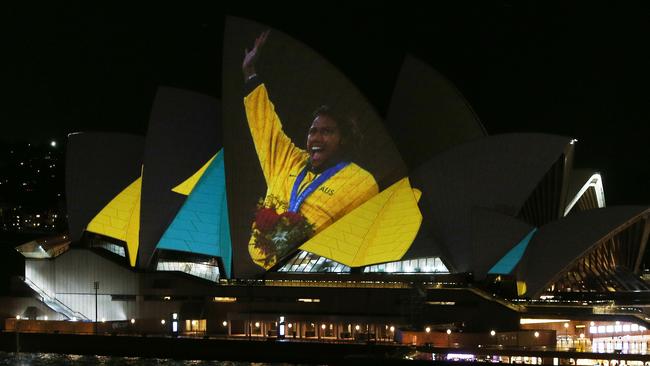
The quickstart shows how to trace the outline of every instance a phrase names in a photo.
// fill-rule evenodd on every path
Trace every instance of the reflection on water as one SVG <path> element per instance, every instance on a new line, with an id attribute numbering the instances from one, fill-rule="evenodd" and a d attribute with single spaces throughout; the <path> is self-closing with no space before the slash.
<path id="1" fill-rule="evenodd" d="M 294 365 L 283 363 L 262 363 L 219 361 L 189 360 L 178 360 L 158 358 L 123 357 L 101 356 L 92 355 L 88 356 L 84 355 L 77 355 L 46 353 L 14 353 L 0 352 L 0 366 L 8 365 L 25 366 L 75 365 L 109 365 L 113 366 L 132 365 L 166 365 L 189 366 L 267 366 Z"/>

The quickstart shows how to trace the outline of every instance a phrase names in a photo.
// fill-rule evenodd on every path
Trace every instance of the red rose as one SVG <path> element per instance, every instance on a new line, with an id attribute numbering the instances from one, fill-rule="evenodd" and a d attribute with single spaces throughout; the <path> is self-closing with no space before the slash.
<path id="1" fill-rule="evenodd" d="M 262 232 L 266 232 L 272 230 L 276 225 L 280 218 L 280 217 L 273 208 L 260 208 L 257 212 L 255 218 L 255 225 L 258 230 Z"/>
<path id="2" fill-rule="evenodd" d="M 286 218 L 287 220 L 290 225 L 295 225 L 303 221 L 304 219 L 302 215 L 300 214 L 295 212 L 287 211 L 280 215 L 281 218 Z"/>

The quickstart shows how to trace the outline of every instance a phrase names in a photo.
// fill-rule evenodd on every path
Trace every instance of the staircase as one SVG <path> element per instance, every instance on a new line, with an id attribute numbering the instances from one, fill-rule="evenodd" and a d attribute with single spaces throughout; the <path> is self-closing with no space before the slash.
<path id="1" fill-rule="evenodd" d="M 79 312 L 75 311 L 67 306 L 57 299 L 52 295 L 48 294 L 45 290 L 36 285 L 33 281 L 25 277 L 21 277 L 25 284 L 27 285 L 40 296 L 40 300 L 47 306 L 54 311 L 64 316 L 69 320 L 90 321 L 90 319 L 83 314 Z"/>

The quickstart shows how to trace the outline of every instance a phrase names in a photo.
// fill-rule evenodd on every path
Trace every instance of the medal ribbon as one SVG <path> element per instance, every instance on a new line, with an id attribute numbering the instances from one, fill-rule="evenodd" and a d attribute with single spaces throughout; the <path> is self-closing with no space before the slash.
<path id="1" fill-rule="evenodd" d="M 334 175 L 347 166 L 349 162 L 342 161 L 324 171 L 315 179 L 299 194 L 298 193 L 299 187 L 307 174 L 307 166 L 300 172 L 295 181 L 292 189 L 289 204 L 289 211 L 294 212 L 298 212 L 305 199 L 314 192 L 317 188 Z"/>

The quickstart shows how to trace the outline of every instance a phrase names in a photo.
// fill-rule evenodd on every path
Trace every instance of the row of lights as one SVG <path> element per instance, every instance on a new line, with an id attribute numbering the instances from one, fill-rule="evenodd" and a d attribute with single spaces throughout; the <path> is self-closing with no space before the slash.
<path id="1" fill-rule="evenodd" d="M 598 334 L 628 332 L 643 332 L 647 330 L 645 326 L 640 326 L 637 324 L 627 324 L 621 325 L 620 321 L 616 321 L 615 325 L 608 325 L 606 326 L 602 325 L 596 326 L 594 322 L 591 321 L 589 331 L 593 334 Z"/>
<path id="2" fill-rule="evenodd" d="M 391 325 L 390 327 L 386 326 L 391 332 L 395 332 L 395 327 Z M 257 329 L 261 325 L 259 321 L 255 321 L 254 325 Z M 427 326 L 425 329 L 425 333 L 430 333 L 432 328 Z M 496 331 L 491 329 L 490 334 L 493 338 L 496 335 Z M 165 326 L 166 320 L 161 318 L 160 324 Z M 221 324 L 225 327 L 229 324 L 225 319 Z M 357 332 L 362 328 L 357 324 L 354 328 Z M 452 333 L 452 329 L 447 329 L 445 334 L 449 335 Z M 539 332 L 535 330 L 534 334 L 535 338 L 539 338 Z M 326 330 L 326 324 L 321 324 L 321 329 Z M 21 320 L 23 318 L 19 315 L 15 315 L 17 320 Z M 133 317 L 130 321 L 131 324 L 135 324 L 135 320 Z M 289 323 L 287 328 L 292 328 L 294 324 Z M 105 324 L 106 319 L 102 317 L 101 322 Z M 568 323 L 565 323 L 563 327 L 568 328 Z M 71 319 L 73 321 L 77 321 L 76 316 Z M 48 316 L 44 316 L 44 320 L 48 320 Z M 580 338 L 584 338 L 584 334 L 580 334 Z M 644 330 L 646 328 L 640 327 Z"/>
<path id="3" fill-rule="evenodd" d="M 20 315 L 16 315 L 16 320 L 29 320 L 29 318 L 24 318 Z M 69 320 L 73 322 L 74 322 L 78 321 L 77 317 L 74 317 L 74 316 Z M 135 324 L 136 320 L 133 318 L 129 320 L 131 324 Z M 45 315 L 42 320 L 46 320 L 45 321 L 49 320 L 49 316 Z M 106 320 L 105 318 L 101 318 L 101 322 L 105 324 Z M 165 320 L 164 319 L 160 322 L 163 324 L 165 324 Z"/>
<path id="4" fill-rule="evenodd" d="M 255 328 L 259 328 L 261 325 L 259 321 L 256 321 L 254 324 Z M 395 327 L 391 325 L 390 327 L 386 326 L 391 332 L 395 332 Z M 358 332 L 361 328 L 361 326 L 357 324 L 354 328 Z M 327 327 L 327 325 L 323 323 L 322 325 L 321 323 L 321 329 L 325 330 Z M 222 324 L 225 328 L 228 324 L 228 322 L 224 320 Z M 293 324 L 288 322 L 287 327 L 292 329 L 293 325 Z M 311 323 L 312 327 L 313 326 L 315 324 Z M 331 328 L 332 324 L 330 324 Z"/>

